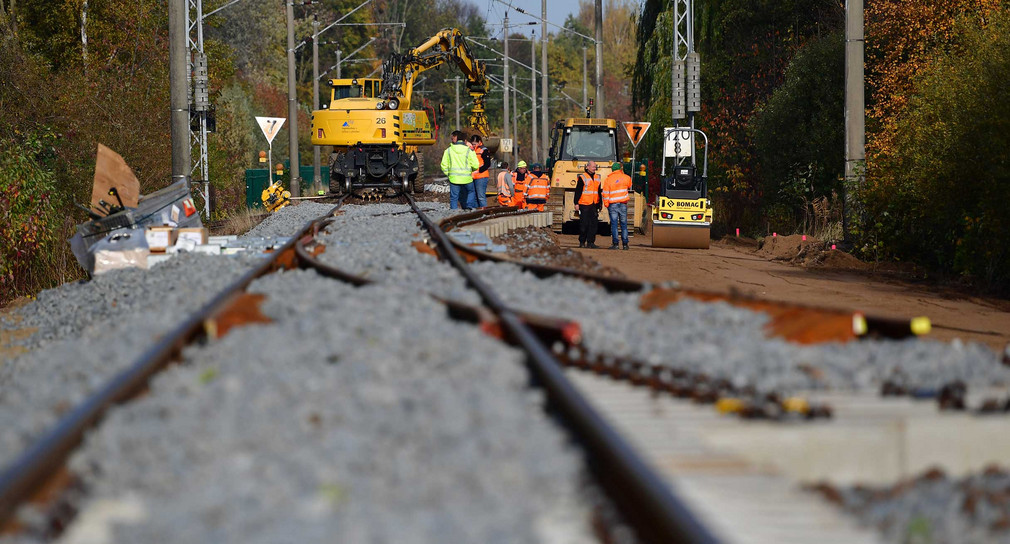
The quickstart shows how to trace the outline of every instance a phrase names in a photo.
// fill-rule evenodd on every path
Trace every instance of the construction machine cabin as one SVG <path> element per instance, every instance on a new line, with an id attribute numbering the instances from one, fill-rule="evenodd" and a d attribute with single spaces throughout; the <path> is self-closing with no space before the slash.
<path id="1" fill-rule="evenodd" d="M 314 111 L 312 116 L 311 139 L 313 145 L 334 146 L 329 158 L 330 173 L 329 192 L 339 194 L 358 189 L 388 189 L 394 191 L 423 192 L 423 180 L 419 148 L 436 143 L 437 131 L 434 109 L 425 103 L 419 108 L 412 107 L 413 86 L 421 72 L 449 63 L 455 64 L 466 77 L 468 91 L 473 101 L 468 123 L 481 134 L 487 136 L 489 131 L 483 101 L 489 87 L 484 65 L 471 54 L 461 32 L 456 29 L 444 29 L 422 44 L 404 54 L 393 53 L 383 64 L 382 78 L 330 79 L 331 97 L 327 109 Z"/>
<path id="2" fill-rule="evenodd" d="M 611 166 L 618 160 L 617 129 L 617 120 L 601 118 L 569 118 L 556 122 L 551 134 L 551 143 L 547 165 L 551 181 L 548 211 L 553 212 L 552 229 L 561 233 L 565 224 L 578 220 L 578 208 L 574 199 L 578 175 L 584 172 L 589 161 L 596 161 L 597 173 L 602 180 L 613 171 Z M 641 210 L 644 202 L 641 194 L 635 192 L 629 202 L 628 210 L 629 226 L 641 227 L 641 220 L 636 210 Z M 609 215 L 601 205 L 599 220 L 609 223 Z"/>

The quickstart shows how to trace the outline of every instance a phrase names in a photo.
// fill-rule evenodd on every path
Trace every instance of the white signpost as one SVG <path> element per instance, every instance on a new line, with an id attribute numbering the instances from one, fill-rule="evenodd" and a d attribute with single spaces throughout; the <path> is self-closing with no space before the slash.
<path id="1" fill-rule="evenodd" d="M 259 117 L 257 115 L 256 119 L 264 135 L 268 141 L 268 169 L 269 183 L 273 185 L 272 178 L 273 167 L 272 158 L 272 142 L 287 118 Z"/>
<path id="2" fill-rule="evenodd" d="M 692 157 L 694 153 L 694 134 L 690 128 L 675 128 L 665 127 L 664 157 L 683 158 Z"/>

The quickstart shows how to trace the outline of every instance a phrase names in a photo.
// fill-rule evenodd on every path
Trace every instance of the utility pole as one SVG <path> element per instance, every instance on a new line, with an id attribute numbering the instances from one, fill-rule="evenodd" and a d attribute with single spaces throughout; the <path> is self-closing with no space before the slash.
<path id="1" fill-rule="evenodd" d="M 588 108 L 588 79 L 587 72 L 588 68 L 587 53 L 587 47 L 583 47 L 583 92 L 582 103 L 583 111 L 586 111 Z"/>
<path id="2" fill-rule="evenodd" d="M 512 102 L 513 110 L 513 118 L 515 130 L 515 136 L 513 140 L 513 164 L 518 164 L 519 157 L 518 154 L 518 109 L 517 102 L 518 104 L 517 87 L 517 74 L 512 74 L 512 88 L 513 98 Z"/>
<path id="3" fill-rule="evenodd" d="M 287 52 L 288 74 L 288 107 L 290 178 L 290 185 L 289 190 L 292 197 L 300 197 L 300 168 L 298 144 L 298 131 L 295 60 L 294 17 L 293 0 L 285 0 L 287 25 Z"/>
<path id="4" fill-rule="evenodd" d="M 172 182 L 189 179 L 191 149 L 190 142 L 188 79 L 188 69 L 187 0 L 169 0 L 170 70 L 170 121 L 172 153 Z"/>
<path id="5" fill-rule="evenodd" d="M 319 56 L 318 39 L 319 23 L 314 15 L 312 23 L 313 35 L 312 35 L 313 75 L 313 88 L 312 105 L 311 110 L 316 110 L 320 108 L 319 99 Z M 313 185 L 316 191 L 322 190 L 321 177 L 321 167 L 320 146 L 313 145 Z"/>
<path id="6" fill-rule="evenodd" d="M 458 131 L 460 130 L 460 89 L 459 85 L 461 80 L 458 76 L 451 80 L 455 85 L 455 130 Z"/>
<path id="7" fill-rule="evenodd" d="M 845 174 L 843 226 L 844 238 L 848 241 L 848 235 L 855 193 L 860 188 L 863 177 L 863 167 L 865 163 L 865 115 L 864 92 L 864 27 L 863 0 L 846 0 L 845 99 Z"/>
<path id="8" fill-rule="evenodd" d="M 503 21 L 504 60 L 503 77 L 503 138 L 509 138 L 509 93 L 508 89 L 509 81 L 509 63 L 508 18 L 507 11 Z"/>
<path id="9" fill-rule="evenodd" d="M 548 70 L 547 65 L 548 49 L 547 32 L 547 0 L 542 0 L 542 12 L 541 17 L 542 25 L 541 48 L 541 69 L 542 73 L 541 82 L 541 117 L 542 139 L 541 150 L 545 163 L 548 157 L 549 125 L 548 102 L 548 78 L 547 74 Z"/>
<path id="10" fill-rule="evenodd" d="M 530 151 L 533 162 L 539 162 L 539 151 L 537 143 L 537 115 L 536 110 L 537 106 L 536 93 L 536 49 L 535 30 L 532 32 L 530 44 L 531 48 L 531 119 L 530 123 L 531 131 L 531 140 Z"/>
<path id="11" fill-rule="evenodd" d="M 603 77 L 602 71 L 603 43 L 603 17 L 602 0 L 596 0 L 595 5 L 595 24 L 596 54 L 596 92 L 595 101 L 596 117 L 604 118 Z"/>
<path id="12" fill-rule="evenodd" d="M 341 67 L 342 61 L 342 50 L 338 49 L 336 51 L 336 78 L 339 79 L 342 77 L 342 71 Z"/>

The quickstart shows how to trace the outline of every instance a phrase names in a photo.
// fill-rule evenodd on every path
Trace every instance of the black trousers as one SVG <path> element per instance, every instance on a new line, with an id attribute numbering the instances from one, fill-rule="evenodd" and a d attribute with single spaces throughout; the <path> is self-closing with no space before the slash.
<path id="1" fill-rule="evenodd" d="M 580 222 L 580 226 L 579 243 L 595 244 L 595 242 L 598 226 L 598 208 L 596 204 L 588 205 L 583 205 L 579 204 Z"/>

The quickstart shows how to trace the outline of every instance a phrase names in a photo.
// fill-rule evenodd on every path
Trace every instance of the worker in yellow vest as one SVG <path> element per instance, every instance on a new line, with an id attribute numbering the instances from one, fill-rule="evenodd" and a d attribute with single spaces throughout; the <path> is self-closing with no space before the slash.
<path id="1" fill-rule="evenodd" d="M 515 189 L 512 205 L 524 210 L 526 206 L 526 192 L 529 179 L 529 173 L 527 169 L 527 165 L 525 161 L 518 161 L 513 178 L 514 189 Z"/>
<path id="2" fill-rule="evenodd" d="M 600 176 L 596 174 L 597 166 L 595 161 L 588 161 L 584 173 L 578 174 L 574 197 L 575 201 L 578 206 L 580 221 L 579 247 L 597 248 L 595 241 L 598 225 L 598 216 L 601 199 L 601 188 Z"/>
<path id="3" fill-rule="evenodd" d="M 479 165 L 478 159 L 473 151 L 467 144 L 465 134 L 460 131 L 454 131 L 451 135 L 451 145 L 444 151 L 440 166 L 442 171 L 448 177 L 450 190 L 450 209 L 460 208 L 469 209 L 476 207 L 477 202 L 474 194 L 472 173 L 478 169 Z"/>
<path id="4" fill-rule="evenodd" d="M 515 191 L 513 181 L 513 173 L 508 168 L 508 164 L 504 162 L 501 165 L 501 170 L 497 176 L 497 199 L 500 206 L 512 206 L 513 199 Z"/>
<path id="5" fill-rule="evenodd" d="M 540 163 L 534 163 L 532 166 L 532 171 L 527 184 L 526 197 L 526 209 L 531 209 L 539 211 L 544 211 L 549 196 L 550 180 L 547 174 Z"/>
<path id="6" fill-rule="evenodd" d="M 618 236 L 619 228 L 624 251 L 629 249 L 629 240 L 627 226 L 627 211 L 632 185 L 632 178 L 623 172 L 623 165 L 619 162 L 613 162 L 612 171 L 604 180 L 602 189 L 603 205 L 607 208 L 610 220 L 612 243 L 609 249 L 614 250 L 618 249 Z"/>
<path id="7" fill-rule="evenodd" d="M 475 134 L 470 137 L 469 144 L 477 156 L 479 165 L 478 170 L 471 174 L 474 181 L 474 189 L 476 194 L 477 204 L 477 208 L 485 208 L 487 204 L 486 190 L 490 179 L 490 169 L 492 162 L 492 155 L 489 149 L 483 146 L 482 138 L 479 134 Z"/>

